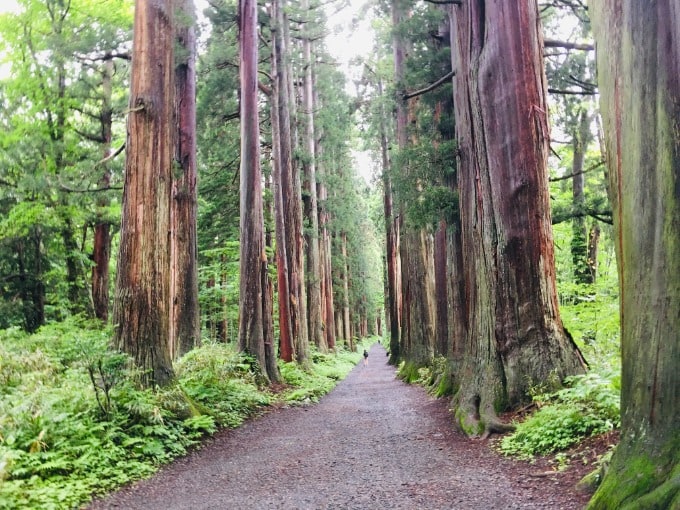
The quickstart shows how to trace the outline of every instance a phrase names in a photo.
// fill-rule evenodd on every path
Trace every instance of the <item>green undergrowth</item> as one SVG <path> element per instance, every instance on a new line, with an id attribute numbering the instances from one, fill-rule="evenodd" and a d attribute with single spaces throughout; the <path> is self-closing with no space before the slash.
<path id="1" fill-rule="evenodd" d="M 429 365 L 424 366 L 411 362 L 402 362 L 399 367 L 397 375 L 400 379 L 409 384 L 418 384 L 423 386 L 427 389 L 428 393 L 437 398 L 449 396 L 452 396 L 454 392 L 453 378 L 451 372 L 449 360 L 442 356 L 437 356 L 431 361 Z"/>
<path id="2" fill-rule="evenodd" d="M 613 430 L 620 427 L 620 410 L 619 406 L 620 376 L 614 372 L 592 372 L 584 375 L 567 378 L 565 388 L 555 392 L 535 395 L 532 400 L 538 409 L 525 420 L 516 424 L 517 428 L 513 433 L 502 438 L 498 445 L 499 450 L 504 454 L 524 458 L 531 458 L 536 455 L 545 455 L 565 450 L 585 438 Z"/>
<path id="3" fill-rule="evenodd" d="M 364 343 L 358 345 L 356 353 L 345 350 L 339 350 L 335 353 L 324 354 L 313 349 L 311 354 L 312 370 L 295 363 L 286 363 L 279 361 L 279 367 L 284 383 L 292 388 L 282 395 L 283 400 L 290 405 L 303 405 L 314 402 L 334 388 L 334 386 L 348 374 L 361 358 L 359 353 L 363 351 Z"/>
<path id="4" fill-rule="evenodd" d="M 85 321 L 71 320 L 64 323 L 47 326 L 34 335 L 27 335 L 17 329 L 0 331 L 0 509 L 40 508 L 45 509 L 76 508 L 97 495 L 153 473 L 160 466 L 185 453 L 221 427 L 235 427 L 276 402 L 294 403 L 315 401 L 343 378 L 360 359 L 359 353 L 312 354 L 312 361 L 304 371 L 292 364 L 280 364 L 285 383 L 284 391 L 274 394 L 267 388 L 258 387 L 252 360 L 236 352 L 232 345 L 209 343 L 187 354 L 176 365 L 177 383 L 164 389 L 142 390 L 136 384 L 136 374 L 128 369 L 128 358 L 107 348 L 111 332 Z"/>

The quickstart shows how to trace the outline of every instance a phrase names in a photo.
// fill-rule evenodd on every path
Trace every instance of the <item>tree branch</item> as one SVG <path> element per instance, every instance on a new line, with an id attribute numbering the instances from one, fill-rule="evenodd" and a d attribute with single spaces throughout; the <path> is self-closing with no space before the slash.
<path id="1" fill-rule="evenodd" d="M 438 5 L 453 4 L 458 5 L 462 5 L 462 0 L 425 0 L 426 2 Z"/>
<path id="2" fill-rule="evenodd" d="M 59 180 L 59 188 L 63 191 L 71 193 L 90 193 L 103 192 L 111 190 L 116 190 L 118 191 L 123 190 L 123 187 L 119 187 L 109 186 L 100 188 L 88 189 L 79 189 L 71 188 L 65 185 Z"/>
<path id="3" fill-rule="evenodd" d="M 73 128 L 76 133 L 87 140 L 94 142 L 100 143 L 104 143 L 106 141 L 105 140 L 101 135 L 97 135 L 85 132 L 80 130 L 76 128 Z"/>
<path id="4" fill-rule="evenodd" d="M 549 178 L 549 182 L 556 182 L 569 179 L 575 176 L 587 173 L 597 169 L 606 163 L 603 161 L 599 161 L 588 168 L 582 171 L 558 177 Z"/>
<path id="5" fill-rule="evenodd" d="M 426 93 L 431 91 L 435 89 L 444 83 L 455 75 L 455 70 L 452 70 L 441 78 L 435 82 L 424 88 L 413 92 L 404 92 L 401 99 L 405 101 L 412 98 Z"/>
<path id="6" fill-rule="evenodd" d="M 571 95 L 595 95 L 597 92 L 590 90 L 582 90 L 578 91 L 572 90 L 565 90 L 549 88 L 548 92 L 552 94 Z"/>
<path id="7" fill-rule="evenodd" d="M 119 155 L 124 150 L 126 146 L 124 142 L 117 150 L 108 156 L 99 161 L 95 164 L 95 167 L 97 167 L 107 163 Z"/>
<path id="8" fill-rule="evenodd" d="M 271 97 L 272 93 L 272 89 L 264 84 L 262 82 L 258 80 L 258 89 L 264 94 L 269 97 Z"/>
<path id="9" fill-rule="evenodd" d="M 591 217 L 605 224 L 613 225 L 612 214 L 611 210 L 598 211 L 593 209 L 579 212 L 571 211 L 561 215 L 557 214 L 552 218 L 552 224 L 555 225 L 576 218 Z"/>
<path id="10" fill-rule="evenodd" d="M 562 41 L 551 39 L 544 39 L 544 48 L 555 48 L 572 49 L 588 51 L 594 51 L 594 44 L 590 43 L 574 43 L 566 41 Z"/>

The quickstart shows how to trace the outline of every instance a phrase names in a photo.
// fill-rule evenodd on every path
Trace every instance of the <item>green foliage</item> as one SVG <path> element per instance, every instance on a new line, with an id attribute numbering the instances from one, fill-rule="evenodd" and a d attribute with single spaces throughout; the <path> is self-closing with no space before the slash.
<path id="1" fill-rule="evenodd" d="M 284 383 L 290 387 L 283 395 L 284 400 L 292 405 L 299 404 L 303 405 L 318 401 L 320 397 L 332 390 L 337 382 L 343 379 L 359 361 L 362 357 L 359 353 L 368 344 L 358 344 L 356 353 L 341 349 L 337 353 L 320 354 L 312 345 L 310 356 L 313 364 L 309 367 L 303 367 L 295 363 L 290 363 L 279 361 L 279 369 Z"/>
<path id="2" fill-rule="evenodd" d="M 202 336 L 214 341 L 234 341 L 234 333 L 238 327 L 239 279 L 239 241 L 222 241 L 222 247 L 204 250 L 199 253 L 200 266 L 199 271 L 199 301 L 202 318 L 201 323 L 206 326 Z"/>
<path id="3" fill-rule="evenodd" d="M 246 419 L 271 402 L 271 397 L 259 390 L 255 375 L 251 370 L 252 360 L 237 352 L 230 345 L 208 342 L 199 349 L 192 350 L 177 363 L 177 373 L 180 385 L 197 409 L 212 416 L 218 425 L 226 427 L 236 427 Z"/>
<path id="4" fill-rule="evenodd" d="M 0 183 L 0 274 L 4 277 L 0 289 L 0 327 L 19 325 L 32 333 L 46 322 L 88 309 L 90 303 L 83 282 L 88 277 L 92 245 L 91 226 L 96 220 L 118 224 L 118 188 L 122 179 L 122 158 L 113 158 L 105 165 L 99 163 L 105 154 L 124 141 L 125 133 L 123 110 L 127 101 L 127 61 L 109 55 L 126 53 L 131 38 L 133 2 L 116 0 L 92 1 L 21 0 L 16 11 L 0 14 L 0 45 L 5 71 L 0 78 Z M 103 136 L 105 118 L 111 118 L 112 142 L 107 142 Z M 106 174 L 106 184 L 115 189 L 89 192 L 101 187 Z M 109 74 L 105 70 L 110 63 L 114 68 Z"/>
<path id="5" fill-rule="evenodd" d="M 429 394 L 437 398 L 450 396 L 454 394 L 454 380 L 449 360 L 443 356 L 437 356 L 426 366 L 422 366 L 410 361 L 405 361 L 400 364 L 397 374 L 398 377 L 409 384 L 418 384 L 426 388 Z"/>
<path id="6" fill-rule="evenodd" d="M 424 383 L 431 378 L 431 372 L 429 367 L 420 365 L 410 361 L 405 361 L 400 364 L 397 375 L 400 379 L 409 384 L 418 383 Z"/>
<path id="7" fill-rule="evenodd" d="M 583 438 L 609 431 L 620 427 L 619 395 L 620 391 L 620 376 L 613 372 L 600 374 L 592 372 L 586 375 L 571 377 L 566 380 L 567 387 L 553 393 L 534 396 L 534 403 L 540 408 L 525 421 L 518 424 L 515 432 L 501 440 L 499 450 L 505 454 L 528 458 L 534 455 L 543 455 L 566 449 Z"/>
<path id="8" fill-rule="evenodd" d="M 290 386 L 279 396 L 257 386 L 251 359 L 237 353 L 231 345 L 208 342 L 184 356 L 176 365 L 178 380 L 175 385 L 155 391 L 140 389 L 136 384 L 136 374 L 127 368 L 127 357 L 108 349 L 109 331 L 92 322 L 73 318 L 65 322 L 44 327 L 32 336 L 16 328 L 0 331 L 0 510 L 39 508 L 76 508 L 93 496 L 154 473 L 158 466 L 186 453 L 188 449 L 221 426 L 234 427 L 273 402 L 275 398 L 292 403 L 315 401 L 334 387 L 358 362 L 360 354 L 343 351 L 336 354 L 313 353 L 312 362 L 305 371 L 292 364 L 282 364 Z"/>
<path id="9" fill-rule="evenodd" d="M 447 141 L 433 144 L 431 137 L 426 137 L 421 143 L 401 150 L 395 162 L 398 171 L 393 172 L 393 183 L 399 200 L 405 207 L 409 226 L 416 228 L 428 226 L 436 228 L 440 220 L 445 219 L 449 225 L 455 224 L 459 214 L 458 195 L 446 183 L 455 177 L 455 165 L 457 145 L 456 141 Z"/>

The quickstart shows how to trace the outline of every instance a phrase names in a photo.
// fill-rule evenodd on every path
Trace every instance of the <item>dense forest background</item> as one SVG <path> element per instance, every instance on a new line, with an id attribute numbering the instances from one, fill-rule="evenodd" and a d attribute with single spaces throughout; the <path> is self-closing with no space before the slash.
<path id="1" fill-rule="evenodd" d="M 426 383 L 435 395 L 451 397 L 455 423 L 471 436 L 518 430 L 498 444 L 504 453 L 527 456 L 558 451 L 586 437 L 620 428 L 621 332 L 615 218 L 616 190 L 612 190 L 599 107 L 590 12 L 581 1 L 521 2 L 515 33 L 493 25 L 497 12 L 481 14 L 496 45 L 498 69 L 521 53 L 522 77 L 486 81 L 478 68 L 488 47 L 475 47 L 475 9 L 456 2 L 365 2 L 350 25 L 371 24 L 374 45 L 345 64 L 326 40 L 343 5 L 310 0 L 264 3 L 210 0 L 197 19 L 192 1 L 170 2 L 172 14 L 141 0 L 136 9 L 163 20 L 156 37 L 133 25 L 135 6 L 131 0 L 19 0 L 17 10 L 0 15 L 0 344 L 3 403 L 0 409 L 0 478 L 11 497 L 31 486 L 30 506 L 59 492 L 65 480 L 97 463 L 112 467 L 133 449 L 137 466 L 110 480 L 120 484 L 177 455 L 204 433 L 237 423 L 269 398 L 259 393 L 271 383 L 301 384 L 325 363 L 346 362 L 363 338 L 380 337 L 404 380 Z M 158 156 L 140 134 L 152 110 L 142 82 L 142 57 L 134 57 L 144 43 L 170 62 L 166 73 L 152 76 L 170 114 L 157 125 L 171 133 L 166 154 Z M 116 454 L 79 464 L 83 449 L 110 440 L 110 423 L 117 423 Z M 102 487 L 87 476 L 60 492 L 77 501 Z M 72 409 L 54 387 L 77 383 L 84 405 Z M 498 418 L 504 411 L 532 412 L 524 424 L 509 424 Z M 56 432 L 67 414 L 77 416 L 67 440 Z M 141 280 L 153 297 L 142 307 L 134 286 Z M 367 179 L 356 153 L 370 157 L 372 177 Z M 151 242 L 133 238 L 150 219 Z M 142 173 L 164 158 L 169 161 L 160 174 Z M 516 174 L 499 169 L 518 154 Z M 101 432 L 96 441 L 77 426 Z M 474 142 L 482 131 L 486 146 Z"/>

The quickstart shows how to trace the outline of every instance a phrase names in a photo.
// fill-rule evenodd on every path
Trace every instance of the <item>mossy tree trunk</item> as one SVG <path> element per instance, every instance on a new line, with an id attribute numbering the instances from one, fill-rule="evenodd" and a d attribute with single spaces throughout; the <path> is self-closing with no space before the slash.
<path id="1" fill-rule="evenodd" d="M 542 39 L 536 0 L 519 0 L 512 2 L 476 0 L 453 7 L 456 21 L 453 49 L 455 60 L 454 101 L 459 152 L 458 163 L 464 274 L 468 305 L 468 326 L 463 367 L 459 377 L 461 384 L 454 400 L 457 422 L 469 434 L 489 433 L 504 428 L 497 418 L 497 411 L 520 404 L 530 398 L 528 392 L 532 385 L 553 381 L 558 385 L 565 376 L 584 372 L 584 363 L 575 345 L 562 326 L 557 307 L 554 259 L 547 177 L 548 132 L 545 79 L 542 58 Z"/>
<path id="2" fill-rule="evenodd" d="M 598 52 L 598 77 L 601 94 L 601 109 L 604 125 L 620 283 L 620 301 L 622 349 L 622 416 L 621 439 L 604 480 L 590 503 L 591 509 L 680 509 L 680 124 L 680 3 L 675 0 L 641 2 L 630 0 L 602 0 L 590 3 Z"/>

